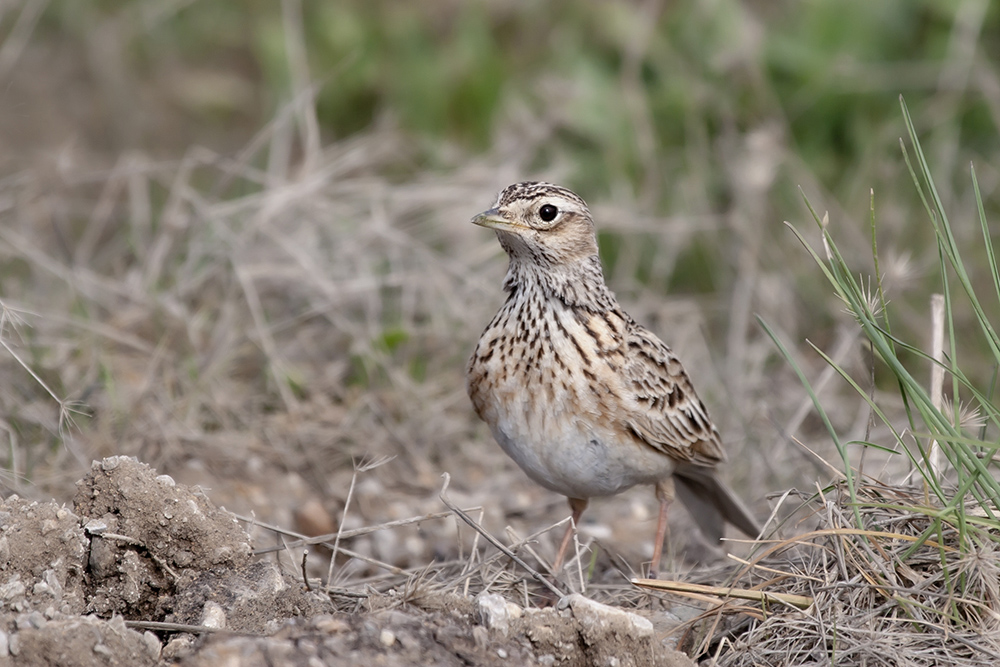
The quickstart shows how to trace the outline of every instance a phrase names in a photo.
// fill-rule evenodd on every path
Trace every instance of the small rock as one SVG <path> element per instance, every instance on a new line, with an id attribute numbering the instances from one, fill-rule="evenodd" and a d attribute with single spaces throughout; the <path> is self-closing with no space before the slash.
<path id="1" fill-rule="evenodd" d="M 121 456 L 115 456 L 111 457 L 108 457 L 102 460 L 99 465 L 103 471 L 112 471 L 119 467 L 122 463 L 127 461 L 129 457 Z"/>
<path id="2" fill-rule="evenodd" d="M 194 645 L 194 637 L 189 634 L 179 634 L 172 639 L 162 648 L 161 655 L 161 659 L 168 662 L 173 661 L 178 661 L 192 652 Z"/>
<path id="3" fill-rule="evenodd" d="M 511 614 L 506 600 L 498 594 L 492 593 L 482 593 L 476 597 L 477 608 L 481 622 L 485 627 L 506 637 L 510 629 Z"/>
<path id="4" fill-rule="evenodd" d="M 91 572 L 98 581 L 112 576 L 118 573 L 117 547 L 109 540 L 95 536 L 92 540 L 88 564 Z"/>
<path id="5" fill-rule="evenodd" d="M 147 650 L 152 658 L 155 660 L 159 660 L 161 655 L 162 645 L 157 636 L 153 633 L 149 631 L 145 631 L 143 635 L 143 640 Z"/>
<path id="6" fill-rule="evenodd" d="M 20 575 L 14 575 L 14 578 L 0 586 L 0 599 L 7 600 L 12 600 L 19 597 L 24 594 L 26 589 L 24 584 L 20 580 Z"/>
<path id="7" fill-rule="evenodd" d="M 296 531 L 309 536 L 314 536 L 330 534 L 336 532 L 337 528 L 336 521 L 319 500 L 314 498 L 293 509 L 293 519 L 295 523 Z"/>
<path id="8" fill-rule="evenodd" d="M 275 594 L 280 593 L 286 589 L 287 585 L 278 568 L 272 564 L 263 570 L 256 582 L 257 590 L 262 593 L 265 592 Z"/>
<path id="9" fill-rule="evenodd" d="M 62 599 L 63 593 L 63 587 L 55 570 L 50 569 L 43 572 L 43 577 L 48 589 L 48 591 L 55 600 L 59 600 Z"/>
<path id="10" fill-rule="evenodd" d="M 108 626 L 118 635 L 123 635 L 129 632 L 124 617 L 114 613 L 108 622 Z"/>
<path id="11" fill-rule="evenodd" d="M 225 612 L 219 604 L 213 601 L 209 601 L 204 604 L 201 622 L 202 626 L 219 629 L 225 629 L 227 621 Z"/>
<path id="12" fill-rule="evenodd" d="M 637 640 L 652 637 L 653 633 L 653 625 L 649 620 L 633 613 L 596 602 L 578 594 L 569 596 L 568 604 L 580 625 L 580 633 L 588 643 L 593 644 L 612 634 Z"/>
<path id="13" fill-rule="evenodd" d="M 84 525 L 84 530 L 90 535 L 100 535 L 107 531 L 108 527 L 107 523 L 101 519 L 92 519 Z"/>

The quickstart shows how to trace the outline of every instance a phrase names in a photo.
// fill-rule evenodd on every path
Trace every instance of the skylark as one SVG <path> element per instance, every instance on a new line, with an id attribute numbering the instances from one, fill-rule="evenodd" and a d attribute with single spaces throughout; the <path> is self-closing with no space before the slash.
<path id="1" fill-rule="evenodd" d="M 467 366 L 467 390 L 477 414 L 487 423 L 500 446 L 535 482 L 568 498 L 573 521 L 565 533 L 552 568 L 560 570 L 574 529 L 590 498 L 617 494 L 638 484 L 653 484 L 660 507 L 650 576 L 657 577 L 674 486 L 704 534 L 715 543 L 722 538 L 725 520 L 754 538 L 761 530 L 753 516 L 716 474 L 716 466 L 725 460 L 719 433 L 680 362 L 668 346 L 625 313 L 605 283 L 592 218 L 585 201 L 569 190 L 549 183 L 523 182 L 504 188 L 493 207 L 475 217 L 471 222 L 494 230 L 510 261 L 503 286 L 508 298 L 483 333 Z"/>

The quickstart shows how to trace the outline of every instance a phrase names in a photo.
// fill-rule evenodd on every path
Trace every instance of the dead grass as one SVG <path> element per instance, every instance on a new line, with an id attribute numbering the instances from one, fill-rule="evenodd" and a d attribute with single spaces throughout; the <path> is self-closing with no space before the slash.
<path id="1" fill-rule="evenodd" d="M 749 582 L 766 591 L 808 596 L 815 602 L 805 610 L 774 604 L 765 609 L 764 620 L 720 650 L 719 665 L 814 664 L 891 665 L 899 667 L 926 665 L 985 665 L 1000 660 L 1000 597 L 997 534 L 988 528 L 960 529 L 944 520 L 935 539 L 920 543 L 921 534 L 940 516 L 939 508 L 928 507 L 921 490 L 871 483 L 858 489 L 863 529 L 857 528 L 843 486 L 827 489 L 808 504 L 823 520 L 820 528 L 767 546 L 761 559 L 755 559 L 756 572 L 736 584 Z"/>

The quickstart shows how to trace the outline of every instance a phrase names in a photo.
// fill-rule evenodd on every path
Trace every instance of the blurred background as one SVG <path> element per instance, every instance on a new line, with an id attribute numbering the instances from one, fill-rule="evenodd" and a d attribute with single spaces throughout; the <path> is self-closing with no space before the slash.
<path id="1" fill-rule="evenodd" d="M 864 400 L 829 372 L 807 339 L 853 370 L 866 390 L 880 391 L 878 368 L 811 257 L 784 224 L 786 220 L 822 247 L 804 194 L 864 280 L 873 273 L 871 220 L 899 338 L 925 347 L 938 258 L 933 229 L 902 157 L 900 94 L 909 106 L 962 246 L 983 245 L 968 167 L 974 163 L 990 220 L 1000 220 L 1000 5 L 983 0 L 867 0 L 614 2 L 223 0 L 7 0 L 0 4 L 0 329 L 0 455 L 5 493 L 66 499 L 92 459 L 118 453 L 134 455 L 183 482 L 203 484 L 217 503 L 307 533 L 439 511 L 440 473 L 451 472 L 453 497 L 464 506 L 482 505 L 488 528 L 529 534 L 567 515 L 563 500 L 527 482 L 474 417 L 464 392 L 464 363 L 477 337 L 500 303 L 505 259 L 493 235 L 467 223 L 508 183 L 535 177 L 567 185 L 587 199 L 596 217 L 607 278 L 626 308 L 679 352 L 728 443 L 731 461 L 724 474 L 763 517 L 786 488 L 810 492 L 833 477 L 834 450 L 799 382 L 753 319 L 758 314 L 781 333 L 820 392 L 843 439 L 882 442 Z M 655 501 L 646 489 L 594 504 L 585 529 L 608 567 L 619 553 L 633 569 L 651 554 Z M 354 548 L 408 568 L 459 553 L 453 522 L 379 535 Z M 971 369 L 984 344 L 958 325 L 955 335 Z M 704 559 L 708 551 L 674 530 L 687 556 Z M 872 455 L 862 462 L 875 475 L 893 460 Z M 355 473 L 358 464 L 395 456 L 374 470 Z M 972 279 L 990 285 L 985 258 Z M 994 369 L 983 364 L 979 380 L 988 385 Z"/>

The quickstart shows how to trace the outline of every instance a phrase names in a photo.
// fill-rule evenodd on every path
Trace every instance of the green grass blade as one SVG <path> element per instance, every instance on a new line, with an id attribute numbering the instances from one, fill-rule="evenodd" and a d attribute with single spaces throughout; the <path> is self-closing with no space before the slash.
<path id="1" fill-rule="evenodd" d="M 782 355 L 793 369 L 812 401 L 817 413 L 828 431 L 843 462 L 843 471 L 857 526 L 861 529 L 863 525 L 857 503 L 854 476 L 846 446 L 842 443 L 823 406 L 803 371 L 780 338 L 760 316 L 755 316 L 757 321 L 774 343 Z"/>

